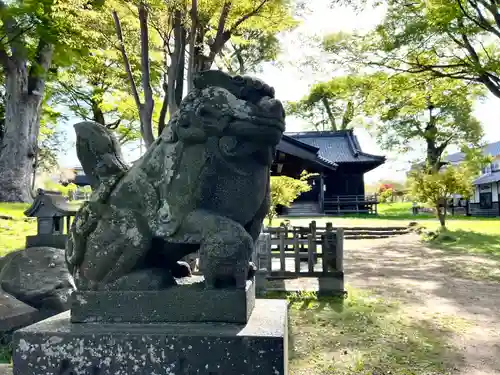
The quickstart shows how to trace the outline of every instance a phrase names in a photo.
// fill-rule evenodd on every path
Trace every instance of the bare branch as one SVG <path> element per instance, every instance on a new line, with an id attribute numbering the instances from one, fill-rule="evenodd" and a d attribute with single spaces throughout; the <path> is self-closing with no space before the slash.
<path id="1" fill-rule="evenodd" d="M 140 38 L 141 42 L 141 56 L 142 78 L 142 83 L 144 94 L 145 106 L 149 111 L 154 106 L 153 95 L 150 79 L 149 43 L 148 18 L 148 13 L 146 7 L 142 1 L 139 6 L 139 17 L 141 36 Z"/>
<path id="2" fill-rule="evenodd" d="M 456 0 L 462 12 L 466 18 L 472 22 L 477 26 L 488 32 L 490 32 L 500 38 L 500 30 L 495 29 L 489 22 L 483 14 L 480 8 L 476 2 L 469 0 L 467 1 L 471 6 L 475 10 L 477 15 L 477 19 L 471 15 L 469 13 L 465 8 L 466 7 L 462 4 L 462 0 Z M 495 16 L 495 15 L 492 11 L 492 15 Z M 500 22 L 500 18 L 498 21 Z M 499 28 L 500 24 L 499 22 Z"/>
<path id="3" fill-rule="evenodd" d="M 116 32 L 119 43 L 118 48 L 121 52 L 125 67 L 126 72 L 130 82 L 133 97 L 140 112 L 142 105 L 137 89 L 133 76 L 128 56 L 126 52 L 123 36 L 123 34 L 119 18 L 117 12 L 113 11 L 112 13 L 115 25 Z"/>
<path id="4" fill-rule="evenodd" d="M 260 4 L 255 8 L 253 10 L 246 14 L 236 21 L 229 31 L 229 35 L 228 39 L 233 32 L 245 21 L 251 17 L 257 14 L 261 9 L 269 0 L 261 0 Z"/>
<path id="5" fill-rule="evenodd" d="M 337 131 L 337 128 L 335 118 L 333 114 L 329 103 L 327 99 L 328 98 L 323 97 L 321 98 L 322 104 L 323 104 L 329 119 L 330 120 L 330 124 L 333 131 Z"/>
<path id="6" fill-rule="evenodd" d="M 116 130 L 120 125 L 122 120 L 120 119 L 117 120 L 109 124 L 104 125 L 109 129 L 114 130 Z"/>
<path id="7" fill-rule="evenodd" d="M 493 17 L 498 28 L 500 29 L 500 16 L 499 5 L 497 0 L 491 0 L 491 2 L 489 2 L 482 0 L 478 0 L 491 14 Z M 471 1 L 473 0 L 469 0 L 469 2 Z"/>
<path id="8" fill-rule="evenodd" d="M 178 82 L 179 70 L 184 57 L 183 51 L 185 47 L 184 43 L 185 41 L 185 34 L 183 33 L 182 20 L 182 14 L 180 10 L 176 10 L 174 14 L 173 24 L 174 40 L 174 50 L 170 57 L 171 61 L 167 71 L 168 77 L 168 87 L 165 94 L 168 99 L 168 108 L 171 114 L 175 113 L 178 108 L 175 92 L 176 90 L 176 86 L 181 83 Z M 165 119 L 163 117 L 161 126 L 164 126 Z"/>
<path id="9" fill-rule="evenodd" d="M 189 54 L 188 58 L 187 79 L 187 86 L 188 92 L 192 90 L 193 86 L 193 77 L 195 66 L 194 67 L 195 61 L 195 51 L 196 33 L 198 22 L 198 4 L 197 0 L 192 0 L 191 11 L 190 9 L 191 24 L 191 28 L 189 38 Z"/>
<path id="10" fill-rule="evenodd" d="M 224 34 L 226 22 L 232 5 L 231 1 L 225 1 L 220 14 L 217 31 L 214 41 L 210 46 L 210 52 L 207 61 L 207 67 L 212 64 L 214 60 L 217 53 L 221 50 L 225 43 L 228 39 L 224 40 Z"/>

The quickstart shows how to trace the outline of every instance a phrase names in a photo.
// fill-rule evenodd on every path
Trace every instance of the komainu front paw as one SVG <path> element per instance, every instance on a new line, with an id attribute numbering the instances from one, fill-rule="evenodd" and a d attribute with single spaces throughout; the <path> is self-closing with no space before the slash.
<path id="1" fill-rule="evenodd" d="M 214 261 L 214 259 L 210 259 L 210 265 L 207 265 L 204 270 L 205 284 L 207 288 L 232 288 L 245 289 L 247 280 L 248 280 L 249 268 L 248 264 L 244 266 L 232 263 L 226 260 Z"/>

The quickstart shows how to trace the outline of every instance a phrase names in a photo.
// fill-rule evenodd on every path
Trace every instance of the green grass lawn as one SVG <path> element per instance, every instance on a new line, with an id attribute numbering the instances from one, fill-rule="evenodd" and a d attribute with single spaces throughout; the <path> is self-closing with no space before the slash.
<path id="1" fill-rule="evenodd" d="M 15 220 L 10 220 L 0 219 L 0 256 L 2 256 L 9 252 L 17 249 L 24 248 L 25 240 L 25 236 L 36 234 L 36 221 L 24 217 L 24 212 L 29 206 L 28 204 L 14 203 L 0 203 L 0 216 L 6 216 L 11 217 Z"/>
<path id="2" fill-rule="evenodd" d="M 363 291 L 348 287 L 348 297 L 344 300 L 337 298 L 323 298 L 317 299 L 312 295 L 289 295 L 290 305 L 290 321 L 289 344 L 290 374 L 295 375 L 349 375 L 402 374 L 406 375 L 449 374 L 452 369 L 460 365 L 460 356 L 450 343 L 450 336 L 454 333 L 462 332 L 468 328 L 468 322 L 453 316 L 425 316 L 417 321 L 409 317 L 397 302 L 371 296 L 369 291 Z"/>
<path id="3" fill-rule="evenodd" d="M 28 207 L 29 209 L 30 205 L 25 203 L 4 203 L 0 202 L 0 215 L 13 217 L 18 219 L 21 218 L 21 219 L 25 217 L 24 212 Z"/>

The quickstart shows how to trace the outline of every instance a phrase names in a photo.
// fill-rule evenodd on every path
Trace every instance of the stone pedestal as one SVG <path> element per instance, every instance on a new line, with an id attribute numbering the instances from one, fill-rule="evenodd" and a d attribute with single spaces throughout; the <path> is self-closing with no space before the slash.
<path id="1" fill-rule="evenodd" d="M 18 300 L 12 296 L 4 292 L 0 291 L 0 335 L 13 330 L 33 323 L 40 319 L 38 310 Z"/>
<path id="2" fill-rule="evenodd" d="M 252 313 L 247 324 L 223 323 L 155 323 L 145 324 L 123 323 L 71 323 L 69 311 L 17 331 L 14 335 L 14 375 L 70 374 L 79 375 L 129 375 L 138 374 L 175 375 L 194 374 L 215 375 L 287 375 L 287 301 L 257 299 Z"/>
<path id="3" fill-rule="evenodd" d="M 71 323 L 161 323 L 206 322 L 238 323 L 243 324 L 248 321 L 255 304 L 255 280 L 248 280 L 245 289 L 205 289 L 203 277 L 192 276 L 185 284 L 159 291 L 103 291 L 99 292 L 83 291 L 74 291 L 71 297 Z"/>

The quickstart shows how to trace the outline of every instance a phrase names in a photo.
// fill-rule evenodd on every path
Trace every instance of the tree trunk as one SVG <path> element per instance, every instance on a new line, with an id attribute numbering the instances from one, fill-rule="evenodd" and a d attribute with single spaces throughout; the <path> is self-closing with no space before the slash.
<path id="1" fill-rule="evenodd" d="M 159 116 L 158 129 L 158 137 L 161 135 L 165 127 L 168 109 L 168 83 L 165 83 L 164 92 L 164 97 L 162 103 L 162 105 Z"/>
<path id="2" fill-rule="evenodd" d="M 346 130 L 351 122 L 354 116 L 354 106 L 353 101 L 349 100 L 346 106 L 346 108 L 342 119 L 341 130 Z"/>
<path id="3" fill-rule="evenodd" d="M 174 48 L 170 57 L 170 64 L 167 71 L 168 87 L 167 93 L 168 101 L 168 107 L 170 115 L 171 116 L 178 110 L 178 104 L 176 98 L 176 89 L 178 85 L 182 86 L 183 76 L 183 60 L 185 56 L 182 51 L 185 47 L 185 33 L 183 32 L 182 17 L 181 11 L 177 10 L 174 14 L 173 21 Z M 178 72 L 182 67 L 182 75 Z M 180 77 L 181 82 L 177 82 Z"/>
<path id="4" fill-rule="evenodd" d="M 330 106 L 327 99 L 324 96 L 321 100 L 324 106 L 328 116 L 330 122 L 331 128 L 331 130 L 336 131 L 337 131 L 337 128 L 335 118 L 333 114 Z"/>
<path id="5" fill-rule="evenodd" d="M 429 166 L 432 172 L 438 172 L 440 169 L 440 164 L 441 154 L 440 150 L 436 146 L 435 141 L 432 139 L 428 139 L 426 140 L 427 146 L 427 158 L 426 156 L 428 166 Z"/>
<path id="6" fill-rule="evenodd" d="M 436 139 L 438 132 L 436 125 L 436 119 L 432 113 L 432 109 L 429 109 L 429 113 L 430 119 L 425 128 L 424 137 L 426 141 L 426 158 L 427 164 L 431 172 L 435 173 L 439 171 L 441 166 L 440 163 L 442 155 L 444 148 L 437 145 Z"/>
<path id="7" fill-rule="evenodd" d="M 168 38 L 166 34 L 162 36 L 164 40 L 163 49 L 163 62 L 164 72 L 162 76 L 163 81 L 162 83 L 162 87 L 164 95 L 162 102 L 162 105 L 160 111 L 158 125 L 158 132 L 157 136 L 159 137 L 162 133 L 165 127 L 167 117 L 169 100 L 168 95 L 169 92 L 168 83 L 169 55 Z"/>
<path id="8" fill-rule="evenodd" d="M 35 159 L 36 148 L 39 131 L 40 110 L 43 92 L 28 93 L 28 72 L 25 62 L 20 62 L 6 72 L 5 125 L 5 133 L 3 137 L 0 152 L 0 202 L 32 202 L 31 181 Z"/>
<path id="9" fill-rule="evenodd" d="M 91 100 L 92 104 L 92 106 L 93 120 L 98 123 L 103 125 L 106 126 L 104 114 L 99 104 L 96 100 Z"/>
<path id="10" fill-rule="evenodd" d="M 442 220 L 440 220 L 442 230 L 446 230 L 446 222 L 447 214 L 448 202 L 446 198 L 444 200 L 443 207 Z"/>
<path id="11" fill-rule="evenodd" d="M 195 72 L 195 61 L 196 45 L 195 47 L 196 39 L 196 32 L 198 28 L 198 0 L 192 0 L 190 13 L 191 25 L 189 36 L 189 51 L 187 71 L 187 88 L 188 92 L 192 90 L 193 86 L 193 76 Z"/>
<path id="12" fill-rule="evenodd" d="M 153 127 L 152 120 L 154 108 L 154 102 L 153 93 L 151 85 L 150 72 L 149 42 L 148 19 L 148 11 L 144 2 L 141 1 L 139 5 L 140 38 L 141 42 L 141 77 L 144 100 L 143 105 L 139 106 L 140 112 L 141 125 L 143 132 L 143 136 L 145 143 L 148 147 L 153 144 L 154 140 Z"/>
<path id="13" fill-rule="evenodd" d="M 180 106 L 183 96 L 185 67 L 186 57 L 186 52 L 185 54 L 186 49 L 187 35 L 185 28 L 181 28 L 181 40 L 182 44 L 180 49 L 179 62 L 177 68 L 177 75 L 175 85 L 175 101 L 177 108 Z"/>
<path id="14" fill-rule="evenodd" d="M 436 208 L 437 212 L 437 214 L 441 227 L 441 229 L 445 230 L 446 228 L 446 203 L 443 208 L 444 209 L 444 213 L 441 209 L 441 207 L 439 203 Z"/>

